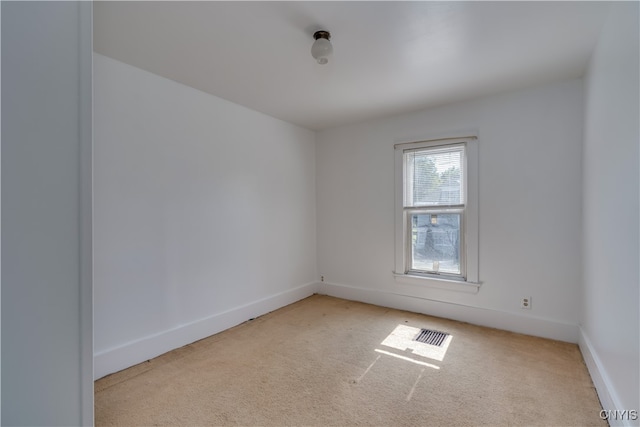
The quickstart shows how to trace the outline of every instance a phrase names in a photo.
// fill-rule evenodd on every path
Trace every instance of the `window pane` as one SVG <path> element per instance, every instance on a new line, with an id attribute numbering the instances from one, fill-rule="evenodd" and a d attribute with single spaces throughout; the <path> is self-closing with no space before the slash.
<path id="1" fill-rule="evenodd" d="M 405 195 L 405 206 L 411 207 L 422 206 L 457 205 L 464 203 L 462 168 L 464 147 L 459 146 L 445 149 L 431 149 L 415 151 L 405 153 L 406 182 Z"/>
<path id="2" fill-rule="evenodd" d="M 421 213 L 410 215 L 412 245 L 411 246 L 411 263 L 410 270 L 415 270 L 433 273 L 461 274 L 460 265 L 460 235 L 461 213 Z"/>

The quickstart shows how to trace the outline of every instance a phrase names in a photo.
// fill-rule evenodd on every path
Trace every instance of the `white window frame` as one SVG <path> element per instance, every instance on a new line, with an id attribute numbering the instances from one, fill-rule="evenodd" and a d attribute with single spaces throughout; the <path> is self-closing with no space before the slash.
<path id="1" fill-rule="evenodd" d="M 456 137 L 395 144 L 395 270 L 394 274 L 396 281 L 458 291 L 477 292 L 480 286 L 479 277 L 478 176 L 478 147 L 476 135 L 466 137 Z M 435 207 L 417 208 L 404 208 L 405 173 L 403 156 L 405 152 L 425 148 L 447 147 L 461 144 L 465 145 L 465 151 L 463 167 L 465 202 L 462 215 L 461 234 L 460 242 L 461 248 L 461 275 L 434 274 L 423 272 L 410 271 L 408 267 L 411 254 L 411 229 L 407 219 L 412 213 L 423 211 L 432 212 L 445 210 Z"/>

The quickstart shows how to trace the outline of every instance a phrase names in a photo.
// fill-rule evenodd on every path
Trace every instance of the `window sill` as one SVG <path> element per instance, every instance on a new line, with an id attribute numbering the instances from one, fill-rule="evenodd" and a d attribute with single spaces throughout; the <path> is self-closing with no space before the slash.
<path id="1" fill-rule="evenodd" d="M 414 275 L 393 273 L 396 282 L 410 284 L 439 289 L 469 293 L 478 293 L 481 286 L 481 283 L 458 280 L 434 277 L 429 277 Z"/>

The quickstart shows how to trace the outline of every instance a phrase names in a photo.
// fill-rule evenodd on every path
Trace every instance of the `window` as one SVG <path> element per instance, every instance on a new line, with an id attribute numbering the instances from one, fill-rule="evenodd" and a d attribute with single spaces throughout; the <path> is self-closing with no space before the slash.
<path id="1" fill-rule="evenodd" d="M 477 221 L 477 146 L 475 137 L 446 139 L 396 145 L 396 277 L 405 278 L 450 280 L 474 284 L 478 282 L 477 265 L 478 230 Z"/>

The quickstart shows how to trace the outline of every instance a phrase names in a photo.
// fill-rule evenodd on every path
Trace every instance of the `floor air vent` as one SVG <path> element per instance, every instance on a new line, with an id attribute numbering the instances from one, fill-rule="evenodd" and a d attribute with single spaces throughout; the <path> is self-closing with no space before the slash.
<path id="1" fill-rule="evenodd" d="M 422 329 L 414 340 L 420 342 L 436 346 L 441 346 L 444 342 L 444 341 L 449 335 L 449 334 L 442 332 L 426 329 Z"/>

